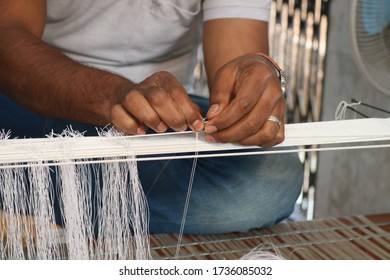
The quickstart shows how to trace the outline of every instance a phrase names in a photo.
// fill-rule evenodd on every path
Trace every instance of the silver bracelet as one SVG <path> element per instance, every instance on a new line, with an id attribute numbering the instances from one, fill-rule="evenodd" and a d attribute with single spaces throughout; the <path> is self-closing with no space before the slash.
<path id="1" fill-rule="evenodd" d="M 280 82 L 281 89 L 283 97 L 286 97 L 286 85 L 287 83 L 286 78 L 283 71 L 279 65 L 270 57 L 267 55 L 263 53 L 254 53 L 264 58 L 270 62 L 274 67 L 279 78 Z"/>

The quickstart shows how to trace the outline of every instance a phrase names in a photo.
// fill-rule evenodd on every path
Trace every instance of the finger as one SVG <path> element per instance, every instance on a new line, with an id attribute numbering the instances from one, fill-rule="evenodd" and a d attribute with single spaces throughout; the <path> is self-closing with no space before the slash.
<path id="1" fill-rule="evenodd" d="M 260 131 L 258 133 L 239 142 L 239 144 L 244 145 L 257 145 L 263 147 L 271 147 L 280 143 L 283 142 L 284 138 L 284 125 L 282 121 L 281 125 L 271 121 L 266 121 Z"/>
<path id="2" fill-rule="evenodd" d="M 285 102 L 282 98 L 277 107 L 274 109 L 261 128 L 257 133 L 245 139 L 239 141 L 240 144 L 245 145 L 256 145 L 264 147 L 270 147 L 280 143 L 284 141 L 284 122 L 283 122 L 285 107 Z"/>
<path id="3" fill-rule="evenodd" d="M 285 107 L 284 101 L 279 93 L 280 89 L 276 88 L 277 92 L 275 96 L 275 86 L 269 86 L 264 92 L 261 99 L 257 102 L 255 107 L 244 117 L 229 127 L 222 130 L 212 133 L 213 140 L 220 142 L 241 142 L 250 137 L 254 135 L 257 135 L 271 114 L 274 114 L 278 119 L 283 119 Z M 250 143 L 253 144 L 258 144 L 256 143 Z"/>
<path id="4" fill-rule="evenodd" d="M 173 100 L 171 96 L 164 88 L 158 87 L 153 87 L 148 90 L 145 94 L 145 96 L 148 101 L 150 105 L 157 113 L 160 119 L 169 127 L 177 131 L 183 131 L 187 129 L 187 124 L 185 116 L 178 104 Z"/>
<path id="5" fill-rule="evenodd" d="M 213 87 L 211 91 L 209 101 L 210 99 L 210 107 L 206 115 L 209 120 L 213 119 L 215 117 L 223 111 L 230 102 L 234 89 L 235 76 L 237 71 L 236 67 L 234 67 L 227 65 L 217 71 L 213 83 Z"/>
<path id="6" fill-rule="evenodd" d="M 136 119 L 138 123 L 143 124 L 157 132 L 165 132 L 168 128 L 166 124 L 162 120 L 158 114 L 145 97 L 144 95 L 144 91 L 148 91 L 148 89 L 135 89 L 131 91 L 123 98 L 122 103 L 123 108 Z"/>
<path id="7" fill-rule="evenodd" d="M 165 87 L 170 96 L 177 106 L 185 118 L 186 126 L 190 127 L 194 131 L 199 131 L 203 130 L 204 126 L 203 119 L 200 108 L 194 103 L 188 95 L 183 86 L 176 80 L 176 82 L 170 84 Z"/>
<path id="8" fill-rule="evenodd" d="M 141 124 L 134 118 L 119 104 L 112 106 L 111 113 L 111 120 L 112 124 L 118 131 L 127 135 L 134 135 L 136 134 L 141 135 L 146 133 L 146 128 Z"/>
<path id="9" fill-rule="evenodd" d="M 214 132 L 218 131 L 223 130 L 231 126 L 237 122 L 249 113 L 256 105 L 261 97 L 266 85 L 269 83 L 254 72 L 253 72 L 248 75 L 245 75 L 237 81 L 234 91 L 236 91 L 233 98 L 221 114 L 217 115 L 215 118 L 210 120 L 206 127 L 206 132 Z"/>

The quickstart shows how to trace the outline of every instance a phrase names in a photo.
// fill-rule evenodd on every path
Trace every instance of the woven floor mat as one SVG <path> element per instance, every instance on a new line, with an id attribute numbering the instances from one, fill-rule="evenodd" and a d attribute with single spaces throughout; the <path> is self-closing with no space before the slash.
<path id="1" fill-rule="evenodd" d="M 382 214 L 384 215 L 347 217 L 295 222 L 287 222 L 276 225 L 272 229 L 256 230 L 246 233 L 236 233 L 213 235 L 184 235 L 180 248 L 180 253 L 178 259 L 238 259 L 255 248 L 277 253 L 286 259 L 308 259 L 312 260 L 321 259 L 335 259 L 339 260 L 346 259 L 352 260 L 359 259 L 390 259 L 390 214 Z M 159 234 L 151 236 L 152 255 L 154 259 L 171 259 L 175 258 L 177 243 L 177 235 L 169 234 Z"/>

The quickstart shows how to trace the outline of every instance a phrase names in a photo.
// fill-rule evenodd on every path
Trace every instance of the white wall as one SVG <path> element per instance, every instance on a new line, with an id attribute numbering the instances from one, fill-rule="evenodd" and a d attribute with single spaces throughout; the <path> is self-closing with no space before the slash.
<path id="1" fill-rule="evenodd" d="M 315 218 L 350 215 L 367 214 L 390 212 L 390 149 L 384 149 L 349 151 L 325 152 L 320 153 L 319 160 L 315 201 Z M 332 0 L 331 5 L 326 73 L 322 120 L 333 120 L 335 110 L 340 101 L 350 101 L 353 97 L 366 103 L 390 109 L 390 94 L 386 94 L 376 89 L 360 72 L 354 58 L 350 34 L 350 20 L 351 6 L 349 1 L 341 0 Z"/>

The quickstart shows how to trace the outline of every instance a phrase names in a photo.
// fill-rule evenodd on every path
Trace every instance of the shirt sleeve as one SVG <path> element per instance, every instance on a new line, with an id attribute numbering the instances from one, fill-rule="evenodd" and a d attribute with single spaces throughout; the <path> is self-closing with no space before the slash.
<path id="1" fill-rule="evenodd" d="M 204 21 L 216 19 L 227 18 L 240 18 L 260 20 L 264 21 L 268 21 L 269 19 L 271 0 L 204 0 L 203 5 L 203 19 Z"/>

